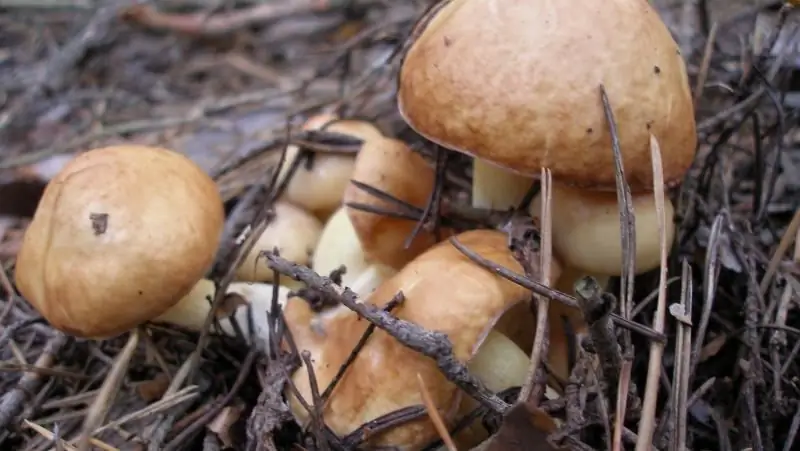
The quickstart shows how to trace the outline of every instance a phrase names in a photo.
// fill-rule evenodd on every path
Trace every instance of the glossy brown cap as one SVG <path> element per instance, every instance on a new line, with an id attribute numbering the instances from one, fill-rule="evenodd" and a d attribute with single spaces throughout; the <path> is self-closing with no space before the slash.
<path id="1" fill-rule="evenodd" d="M 296 170 L 284 193 L 284 199 L 309 211 L 324 219 L 341 205 L 344 191 L 349 183 L 353 170 L 355 159 L 352 154 L 316 153 L 310 169 L 304 163 Z M 339 119 L 331 114 L 312 116 L 303 126 L 303 130 L 324 130 L 354 137 L 365 141 L 382 137 L 381 132 L 371 124 L 363 121 Z M 285 177 L 292 163 L 299 155 L 300 147 L 293 145 L 288 147 L 285 162 L 281 169 L 282 177 Z"/>
<path id="2" fill-rule="evenodd" d="M 685 65 L 677 45 L 656 12 L 645 0 L 506 1 L 476 0 L 454 0 L 436 12 L 406 55 L 399 75 L 398 102 L 401 114 L 412 128 L 431 141 L 525 175 L 538 176 L 542 167 L 550 168 L 555 179 L 587 189 L 614 190 L 615 184 L 610 135 L 598 88 L 603 84 L 614 112 L 627 180 L 633 192 L 651 191 L 653 182 L 650 155 L 650 133 L 661 143 L 665 182 L 670 186 L 681 179 L 694 158 L 697 138 L 693 106 Z"/>
<path id="3" fill-rule="evenodd" d="M 423 157 L 409 148 L 404 142 L 390 138 L 376 138 L 365 142 L 357 157 L 352 179 L 377 189 L 411 205 L 424 209 L 433 190 L 435 175 L 434 168 L 425 161 Z M 404 243 L 416 226 L 416 221 L 397 218 L 367 212 L 346 206 L 348 215 L 369 260 L 379 262 L 398 269 L 435 243 L 436 239 L 433 233 L 422 231 L 417 235 L 409 248 L 405 250 Z M 344 204 L 355 203 L 367 205 L 380 210 L 396 211 L 399 206 L 378 198 L 350 183 L 345 191 Z"/>
<path id="4" fill-rule="evenodd" d="M 183 155 L 170 150 L 134 145 L 121 145 L 93 150 L 80 155 L 66 165 L 48 184 L 32 221 L 25 233 L 22 248 L 17 258 L 15 278 L 20 292 L 54 327 L 74 336 L 94 338 L 110 337 L 124 332 L 165 312 L 190 291 L 211 265 L 219 243 L 224 219 L 223 205 L 215 183 L 205 172 Z"/>
<path id="5" fill-rule="evenodd" d="M 436 245 L 412 261 L 396 275 L 381 285 L 366 302 L 382 307 L 400 290 L 406 298 L 392 313 L 398 318 L 447 334 L 453 344 L 455 356 L 463 362 L 468 362 L 502 314 L 529 297 L 528 291 L 473 263 L 447 240 Z M 365 423 L 399 409 L 423 404 L 416 374 L 421 375 L 434 403 L 444 418 L 452 421 L 464 395 L 442 375 L 434 361 L 404 346 L 382 330 L 376 329 L 334 390 L 325 407 L 323 415 L 327 425 L 342 437 Z M 344 307 L 337 308 L 317 322 L 317 327 L 308 327 L 311 315 L 305 302 L 292 300 L 285 309 L 286 318 L 299 351 L 311 351 L 315 376 L 321 392 L 325 390 L 362 336 L 369 323 Z M 501 231 L 475 230 L 457 236 L 461 243 L 491 261 L 517 272 L 523 271 L 507 248 L 506 236 Z M 385 433 L 375 435 L 368 443 L 372 446 L 395 446 L 401 449 L 418 449 L 437 436 L 427 416 L 419 420 L 404 424 Z M 293 383 L 306 400 L 311 400 L 308 370 L 300 367 L 293 376 Z M 289 395 L 290 405 L 300 424 L 308 424 L 309 416 L 293 396 Z"/>

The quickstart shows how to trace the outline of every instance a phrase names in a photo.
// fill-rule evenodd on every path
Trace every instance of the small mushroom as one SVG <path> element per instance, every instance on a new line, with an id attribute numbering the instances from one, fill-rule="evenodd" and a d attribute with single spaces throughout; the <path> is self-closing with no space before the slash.
<path id="1" fill-rule="evenodd" d="M 303 160 L 293 175 L 283 194 L 282 198 L 313 213 L 324 221 L 341 205 L 343 196 L 352 174 L 355 161 L 355 155 L 317 152 L 313 156 L 313 161 Z M 366 141 L 370 139 L 382 136 L 381 132 L 371 124 L 363 121 L 340 119 L 335 116 L 326 114 L 312 117 L 303 126 L 303 130 L 321 130 L 336 133 Z M 285 160 L 278 180 L 284 180 L 294 161 L 301 156 L 300 147 L 296 145 L 290 145 L 287 150 Z"/>
<path id="2" fill-rule="evenodd" d="M 357 157 L 352 179 L 388 194 L 397 199 L 411 205 L 424 209 L 434 188 L 435 178 L 434 168 L 419 154 L 411 150 L 406 143 L 393 138 L 379 137 L 366 141 Z M 435 234 L 422 229 L 406 249 L 405 243 L 417 225 L 416 221 L 367 212 L 354 208 L 346 207 L 348 216 L 369 260 L 381 262 L 398 269 L 436 243 Z M 390 211 L 399 208 L 388 201 L 379 199 L 352 184 L 345 189 L 344 204 L 360 204 Z"/>
<path id="3" fill-rule="evenodd" d="M 396 273 L 396 269 L 388 265 L 377 262 L 372 263 L 368 261 L 365 250 L 349 217 L 346 207 L 340 207 L 329 219 L 323 229 L 312 259 L 312 269 L 322 275 L 327 276 L 344 265 L 346 272 L 342 275 L 341 284 L 349 288 L 361 296 L 367 295 L 380 285 L 384 280 Z"/>
<path id="4" fill-rule="evenodd" d="M 528 291 L 469 260 L 447 240 L 427 250 L 378 287 L 365 301 L 381 308 L 400 291 L 405 299 L 391 313 L 395 317 L 447 335 L 453 346 L 455 357 L 468 365 L 471 372 L 494 391 L 522 384 L 529 365 L 528 356 L 513 340 L 509 340 L 507 326 L 515 321 L 500 322 L 505 313 L 515 315 L 517 321 L 530 323 L 532 316 L 528 310 L 516 310 L 531 295 Z M 433 360 L 406 347 L 384 331 L 377 329 L 362 348 L 323 406 L 322 418 L 333 433 L 344 436 L 366 423 L 399 409 L 423 404 L 416 377 L 420 375 L 442 417 L 451 427 L 464 411 L 466 395 L 444 377 Z M 284 309 L 287 323 L 299 351 L 309 350 L 314 373 L 320 392 L 325 391 L 368 327 L 368 323 L 343 306 L 336 307 L 314 319 L 307 303 L 291 300 Z M 368 445 L 395 447 L 405 450 L 417 450 L 437 436 L 430 420 L 424 417 L 370 437 Z M 508 249 L 505 234 L 491 230 L 475 230 L 458 235 L 459 241 L 483 257 L 498 264 L 520 272 L 521 267 Z M 308 404 L 312 400 L 308 369 L 301 367 L 292 376 L 293 384 Z M 289 406 L 301 425 L 307 425 L 311 417 L 288 387 Z"/>
<path id="5" fill-rule="evenodd" d="M 264 230 L 242 263 L 237 269 L 235 276 L 237 281 L 252 282 L 274 282 L 274 273 L 266 264 L 261 254 L 265 251 L 272 251 L 277 247 L 282 257 L 298 264 L 307 265 L 321 235 L 323 226 L 319 219 L 301 208 L 284 201 L 279 201 L 274 204 L 274 217 Z M 281 283 L 285 284 L 285 278 L 281 278 Z M 291 288 L 298 285 L 290 284 Z"/>
<path id="6" fill-rule="evenodd" d="M 118 335 L 158 316 L 173 306 L 195 286 L 212 264 L 222 233 L 224 217 L 223 205 L 215 183 L 201 168 L 180 153 L 165 149 L 135 145 L 119 145 L 88 151 L 74 158 L 47 185 L 31 223 L 25 233 L 22 246 L 17 258 L 15 276 L 17 287 L 30 304 L 55 328 L 77 337 L 104 338 Z"/>

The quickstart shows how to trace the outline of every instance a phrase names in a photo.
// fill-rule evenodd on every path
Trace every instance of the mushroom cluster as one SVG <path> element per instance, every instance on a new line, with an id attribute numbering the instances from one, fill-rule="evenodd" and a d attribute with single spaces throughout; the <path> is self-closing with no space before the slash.
<path id="1" fill-rule="evenodd" d="M 570 293 L 577 278 L 592 274 L 602 283 L 621 272 L 623 261 L 611 132 L 600 94 L 601 85 L 606 93 L 615 119 L 621 159 L 632 196 L 636 222 L 635 258 L 637 274 L 659 266 L 659 253 L 651 155 L 651 138 L 661 144 L 664 182 L 672 186 L 681 180 L 694 158 L 697 141 L 693 105 L 685 65 L 675 41 L 651 4 L 638 0 L 547 2 L 509 2 L 453 0 L 433 12 L 416 33 L 417 37 L 406 54 L 399 74 L 398 103 L 400 112 L 411 128 L 432 142 L 473 157 L 473 206 L 500 209 L 515 207 L 544 167 L 552 173 L 552 248 L 564 271 L 556 287 Z M 565 333 L 560 316 L 568 316 L 577 330 L 583 326 L 580 313 L 556 303 L 551 306 L 551 343 L 560 343 L 553 336 Z M 541 198 L 531 204 L 530 215 L 539 218 Z M 551 345 L 549 359 L 566 350 Z M 665 233 L 671 241 L 675 227 L 670 221 Z M 673 205 L 666 201 L 666 214 L 671 218 Z"/>
<path id="2" fill-rule="evenodd" d="M 216 185 L 200 168 L 179 153 L 165 149 L 128 145 L 91 150 L 75 158 L 49 183 L 29 229 L 17 261 L 16 280 L 22 294 L 55 327 L 76 336 L 94 338 L 112 337 L 146 322 L 165 323 L 199 332 L 204 327 L 217 286 L 204 276 L 213 261 L 223 228 L 224 210 Z M 525 304 L 527 291 L 472 262 L 447 241 L 441 242 L 424 230 L 410 246 L 404 245 L 415 222 L 351 208 L 351 203 L 384 208 L 386 202 L 350 185 L 326 205 L 339 205 L 324 225 L 317 215 L 285 198 L 274 204 L 274 216 L 237 272 L 217 313 L 214 332 L 235 335 L 240 326 L 251 343 L 263 349 L 272 336 L 266 315 L 276 294 L 298 349 L 310 351 L 320 387 L 328 385 L 368 325 L 343 305 L 318 314 L 311 310 L 306 300 L 291 294 L 292 285 L 274 286 L 273 275 L 258 254 L 278 248 L 283 257 L 300 264 L 311 265 L 324 275 L 344 263 L 347 270 L 342 282 L 371 304 L 382 307 L 400 290 L 406 299 L 393 313 L 399 318 L 449 335 L 456 354 L 490 390 L 497 391 L 521 384 L 529 365 L 533 318 Z M 324 421 L 332 430 L 343 435 L 391 411 L 421 403 L 415 376 L 421 377 L 450 426 L 478 405 L 443 376 L 433 361 L 407 348 L 383 331 L 376 332 L 332 393 Z M 400 140 L 376 133 L 365 137 L 349 176 L 408 204 L 423 207 L 433 189 L 434 169 Z M 480 230 L 460 234 L 458 239 L 484 257 L 515 270 L 520 270 L 500 231 Z M 422 418 L 372 439 L 372 443 L 416 449 L 435 437 L 429 418 Z M 479 423 L 457 434 L 458 443 L 476 444 L 489 434 Z M 291 376 L 301 398 L 310 397 L 307 371 L 301 368 Z M 287 399 L 296 418 L 304 425 L 309 418 L 294 392 L 287 389 Z M 395 386 L 373 383 L 381 377 L 396 381 Z"/>
<path id="3" fill-rule="evenodd" d="M 665 183 L 677 183 L 692 161 L 696 144 L 694 116 L 684 64 L 668 31 L 648 2 L 637 0 L 550 2 L 510 2 L 451 0 L 421 22 L 399 72 L 398 107 L 404 119 L 420 135 L 444 147 L 474 156 L 472 206 L 502 210 L 517 205 L 543 167 L 554 175 L 552 211 L 553 263 L 548 272 L 561 290 L 570 291 L 575 279 L 585 274 L 606 277 L 619 274 L 622 258 L 612 139 L 598 89 L 602 84 L 612 105 L 627 183 L 633 192 L 637 224 L 636 271 L 647 271 L 658 264 L 650 148 L 651 138 L 661 143 Z M 401 291 L 405 299 L 390 312 L 394 317 L 448 336 L 455 356 L 489 389 L 496 392 L 521 384 L 528 373 L 535 321 L 528 291 L 470 260 L 445 238 L 457 233 L 447 229 L 438 237 L 425 229 L 407 246 L 415 222 L 364 210 L 392 208 L 385 200 L 360 189 L 366 184 L 404 203 L 423 208 L 434 188 L 434 167 L 405 144 L 366 122 L 324 114 L 310 118 L 302 128 L 344 135 L 361 143 L 356 155 L 317 152 L 308 162 L 300 146 L 290 146 L 277 179 L 284 181 L 294 165 L 295 171 L 274 208 L 275 215 L 237 271 L 218 316 L 217 333 L 235 334 L 234 320 L 260 348 L 272 337 L 266 316 L 276 292 L 296 349 L 310 352 L 310 367 L 295 370 L 285 393 L 292 414 L 304 428 L 316 417 L 306 409 L 312 397 L 311 373 L 321 393 L 329 387 L 370 324 L 346 306 L 338 305 L 318 314 L 305 300 L 290 291 L 298 285 L 275 278 L 262 256 L 277 247 L 282 257 L 328 276 L 344 265 L 341 284 L 355 292 L 363 303 L 382 309 Z M 23 295 L 53 326 L 76 336 L 107 338 L 149 321 L 173 324 L 198 332 L 204 325 L 217 287 L 205 275 L 216 254 L 225 214 L 215 182 L 191 161 L 171 150 L 139 146 L 118 146 L 88 151 L 70 162 L 49 184 L 25 237 L 17 263 L 16 282 Z M 377 328 L 319 407 L 328 429 L 341 436 L 398 409 L 423 404 L 420 379 L 446 425 L 452 427 L 477 404 L 444 376 L 434 360 L 410 349 L 383 330 Z M 524 272 L 500 230 L 474 230 L 457 234 L 457 240 L 483 258 L 518 273 Z M 438 436 L 430 417 L 421 417 L 368 437 L 368 444 L 416 451 Z M 560 378 L 567 378 L 569 348 L 561 317 L 568 316 L 579 331 L 583 324 L 579 313 L 554 302 L 550 309 L 549 365 Z M 454 436 L 465 449 L 486 438 L 489 431 L 475 424 Z M 530 215 L 539 217 L 541 198 L 533 201 Z M 244 306 L 253 307 L 252 324 Z"/>

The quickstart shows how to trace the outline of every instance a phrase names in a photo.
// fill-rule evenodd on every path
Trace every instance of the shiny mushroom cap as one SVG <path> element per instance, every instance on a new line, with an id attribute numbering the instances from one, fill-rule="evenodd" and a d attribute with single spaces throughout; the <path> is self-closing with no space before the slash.
<path id="1" fill-rule="evenodd" d="M 165 312 L 191 290 L 212 264 L 220 240 L 224 218 L 223 205 L 215 182 L 188 158 L 172 150 L 134 145 L 119 145 L 89 151 L 74 158 L 48 184 L 25 236 L 17 260 L 15 279 L 20 292 L 55 328 L 78 337 L 101 338 L 118 335 Z"/>
<path id="2" fill-rule="evenodd" d="M 420 155 L 409 148 L 404 142 L 390 138 L 377 138 L 365 142 L 357 157 L 352 179 L 377 189 L 397 199 L 418 207 L 424 209 L 434 188 L 435 173 L 433 167 Z M 399 269 L 409 261 L 434 244 L 436 240 L 434 234 L 423 230 L 415 238 L 407 250 L 404 245 L 416 226 L 416 221 L 367 212 L 346 206 L 348 216 L 356 232 L 368 259 Z M 399 206 L 373 196 L 352 184 L 345 189 L 344 200 L 345 204 L 359 204 L 371 206 L 379 210 L 395 211 Z"/>
<path id="3" fill-rule="evenodd" d="M 343 194 L 350 180 L 355 162 L 354 155 L 329 153 L 316 153 L 310 166 L 306 165 L 307 160 L 303 160 L 287 186 L 283 196 L 284 199 L 313 213 L 324 220 L 341 205 Z M 303 126 L 303 130 L 323 130 L 356 138 L 366 141 L 384 136 L 376 127 L 365 121 L 341 119 L 331 115 L 318 115 L 310 118 Z M 300 147 L 292 144 L 287 150 L 285 163 L 281 168 L 281 181 L 286 177 L 293 161 L 300 157 Z"/>
<path id="4" fill-rule="evenodd" d="M 554 178 L 587 189 L 614 190 L 615 180 L 609 128 L 600 98 L 599 86 L 604 85 L 615 116 L 626 175 L 632 192 L 652 191 L 653 179 L 650 158 L 650 134 L 661 144 L 665 182 L 670 186 L 681 179 L 693 160 L 697 140 L 693 105 L 684 62 L 675 41 L 653 7 L 644 0 L 505 1 L 487 0 L 454 0 L 433 13 L 428 23 L 419 25 L 420 34 L 407 53 L 400 72 L 398 98 L 400 112 L 411 127 L 431 141 L 520 174 L 538 177 L 541 167 L 549 167 Z"/>

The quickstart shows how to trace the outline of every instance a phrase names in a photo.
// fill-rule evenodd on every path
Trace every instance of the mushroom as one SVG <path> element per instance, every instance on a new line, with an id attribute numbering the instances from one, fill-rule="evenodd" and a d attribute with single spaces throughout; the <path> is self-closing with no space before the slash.
<path id="1" fill-rule="evenodd" d="M 455 357 L 468 365 L 470 371 L 492 390 L 500 390 L 522 384 L 529 365 L 529 356 L 508 338 L 514 322 L 532 323 L 532 314 L 527 310 L 514 309 L 531 295 L 527 290 L 474 263 L 446 241 L 435 245 L 410 262 L 395 275 L 380 285 L 364 302 L 381 307 L 401 291 L 405 299 L 391 313 L 395 317 L 447 335 L 452 343 Z M 333 433 L 344 436 L 365 423 L 402 408 L 423 404 L 416 376 L 422 378 L 438 410 L 451 427 L 464 411 L 466 396 L 440 372 L 435 361 L 404 346 L 383 330 L 376 330 L 358 354 L 323 406 L 322 418 Z M 286 321 L 298 350 L 310 352 L 313 371 L 320 392 L 324 392 L 368 327 L 368 323 L 344 306 L 338 306 L 319 317 L 313 328 L 308 326 L 313 316 L 307 303 L 291 300 L 284 310 Z M 371 437 L 368 445 L 395 447 L 406 450 L 419 449 L 437 436 L 430 420 L 424 417 Z M 508 249 L 505 234 L 492 230 L 476 230 L 459 234 L 459 241 L 483 257 L 516 271 L 522 270 Z M 307 403 L 312 399 L 308 368 L 302 367 L 292 375 L 293 386 Z M 287 388 L 290 409 L 302 426 L 310 421 L 310 416 L 291 389 Z M 513 321 L 500 322 L 503 316 L 510 313 Z M 474 432 L 469 434 L 470 443 L 476 438 Z"/>
<path id="2" fill-rule="evenodd" d="M 31 223 L 26 231 L 16 263 L 15 278 L 18 289 L 28 301 L 53 327 L 76 337 L 103 338 L 119 335 L 164 313 L 190 291 L 212 264 L 223 228 L 224 209 L 216 184 L 201 168 L 180 153 L 165 149 L 135 145 L 118 145 L 88 151 L 74 158 L 47 185 Z"/>
<path id="3" fill-rule="evenodd" d="M 352 154 L 316 153 L 310 165 L 304 159 L 294 173 L 283 194 L 282 198 L 317 215 L 320 219 L 325 220 L 341 205 L 344 192 L 352 175 L 355 159 Z M 324 130 L 360 139 L 364 141 L 382 136 L 381 132 L 371 124 L 365 121 L 340 119 L 332 115 L 325 114 L 311 117 L 303 126 L 303 130 Z M 281 168 L 279 182 L 285 179 L 294 161 L 301 156 L 299 145 L 290 145 L 287 149 L 285 161 Z"/>
<path id="4" fill-rule="evenodd" d="M 581 188 L 614 191 L 615 176 L 610 137 L 598 89 L 602 83 L 613 107 L 628 184 L 634 193 L 652 191 L 653 179 L 650 163 L 650 135 L 655 136 L 664 151 L 663 165 L 666 182 L 675 184 L 689 167 L 695 153 L 696 139 L 693 105 L 685 65 L 674 39 L 651 5 L 641 0 L 546 2 L 501 2 L 454 0 L 434 12 L 405 56 L 399 75 L 398 105 L 402 117 L 418 134 L 445 147 L 474 157 L 473 202 L 477 206 L 501 209 L 516 205 L 542 168 L 550 168 L 554 180 Z"/>
<path id="5" fill-rule="evenodd" d="M 313 269 L 321 274 L 329 274 L 341 265 L 347 267 L 341 283 L 361 295 L 367 295 L 383 281 L 436 242 L 435 234 L 422 229 L 407 249 L 404 244 L 416 225 L 415 221 L 367 212 L 347 205 L 359 204 L 380 209 L 392 210 L 395 206 L 366 192 L 351 184 L 344 192 L 344 206 L 331 216 L 320 238 L 313 260 Z M 427 163 L 422 156 L 414 152 L 401 140 L 381 136 L 371 138 L 365 141 L 356 159 L 352 179 L 384 192 L 403 202 L 423 208 L 433 188 L 435 176 L 433 167 Z"/>
<path id="6" fill-rule="evenodd" d="M 274 217 L 264 230 L 235 273 L 236 280 L 247 282 L 274 282 L 274 273 L 265 263 L 261 256 L 264 251 L 271 251 L 277 247 L 282 257 L 298 264 L 307 265 L 321 235 L 323 226 L 319 219 L 303 209 L 285 201 L 279 201 L 274 204 Z M 287 284 L 293 288 L 297 288 L 298 284 Z M 282 284 L 288 283 L 281 279 Z"/>
<path id="7" fill-rule="evenodd" d="M 435 178 L 434 168 L 419 154 L 413 151 L 402 141 L 387 137 L 376 137 L 365 142 L 357 157 L 352 179 L 382 191 L 405 203 L 421 208 L 425 207 L 434 188 Z M 368 259 L 381 262 L 398 269 L 436 243 L 435 234 L 422 229 L 406 249 L 405 243 L 417 225 L 416 221 L 367 212 L 347 206 L 347 214 L 364 248 Z M 360 204 L 391 211 L 397 207 L 360 189 L 353 183 L 345 189 L 344 204 Z"/>
<path id="8" fill-rule="evenodd" d="M 583 274 L 606 275 L 619 273 L 611 266 L 621 261 L 619 219 L 612 225 L 617 208 L 615 170 L 609 127 L 598 90 L 602 84 L 613 109 L 627 184 L 631 190 L 637 218 L 637 271 L 643 271 L 658 264 L 652 257 L 658 234 L 654 212 L 651 136 L 658 141 L 662 150 L 664 180 L 667 185 L 677 184 L 693 161 L 697 140 L 693 104 L 684 61 L 672 36 L 650 3 L 638 0 L 547 2 L 499 2 L 454 0 L 434 12 L 405 57 L 399 76 L 398 105 L 404 120 L 422 136 L 445 147 L 473 156 L 473 206 L 501 209 L 515 206 L 542 168 L 549 168 L 553 177 L 552 191 L 553 249 L 564 265 L 564 274 L 557 286 L 571 293 L 574 281 Z M 561 304 L 551 305 L 551 343 L 562 342 L 553 337 L 563 333 L 560 316 L 571 318 L 578 329 L 583 327 L 580 313 Z M 530 208 L 534 216 L 539 216 L 538 201 Z M 551 346 L 550 359 L 560 350 Z"/>

